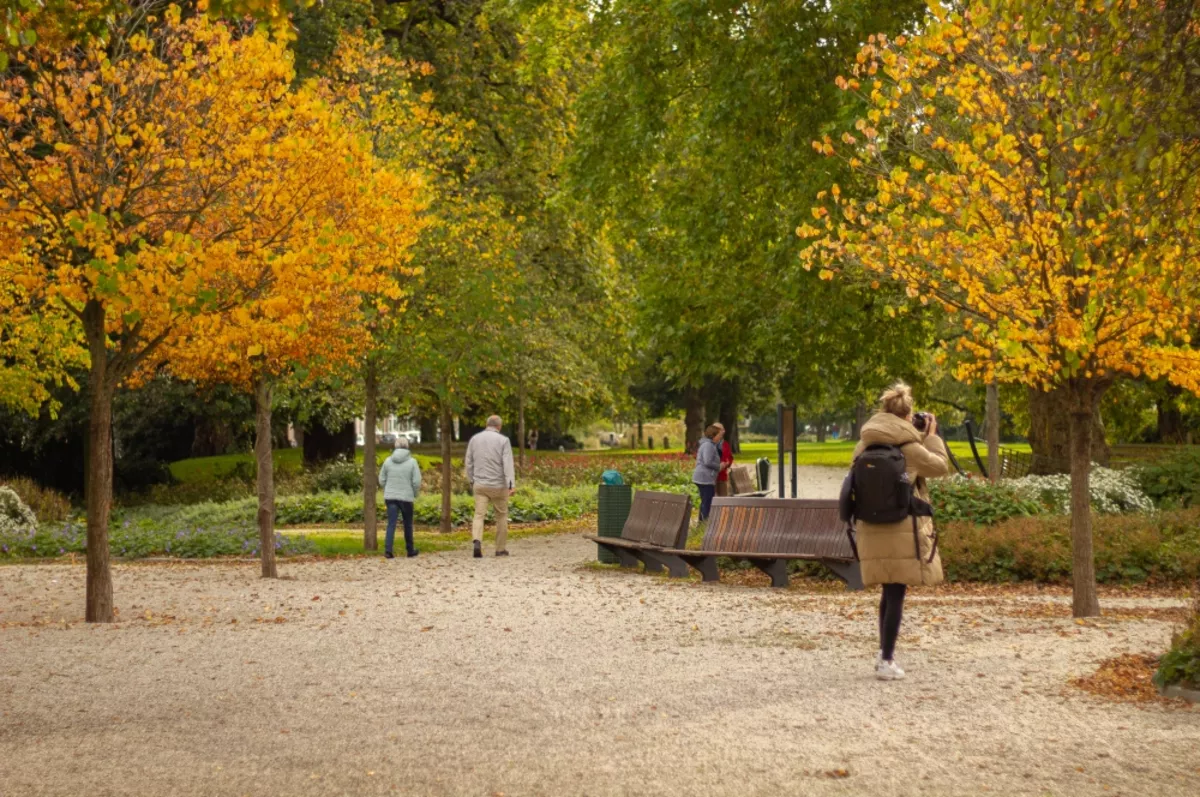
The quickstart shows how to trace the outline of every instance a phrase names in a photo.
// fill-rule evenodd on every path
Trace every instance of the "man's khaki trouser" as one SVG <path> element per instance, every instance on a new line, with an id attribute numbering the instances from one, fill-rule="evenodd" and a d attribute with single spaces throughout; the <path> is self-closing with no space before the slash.
<path id="1" fill-rule="evenodd" d="M 504 487 L 493 487 L 476 484 L 473 489 L 475 505 L 475 510 L 472 529 L 474 541 L 482 541 L 486 515 L 489 501 L 495 509 L 496 531 L 496 551 L 502 551 L 506 550 L 509 490 Z"/>

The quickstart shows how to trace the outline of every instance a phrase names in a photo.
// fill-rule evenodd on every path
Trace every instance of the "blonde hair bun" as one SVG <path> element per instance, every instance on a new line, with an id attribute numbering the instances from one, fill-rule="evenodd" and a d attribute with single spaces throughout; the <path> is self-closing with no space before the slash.
<path id="1" fill-rule="evenodd" d="M 886 390 L 880 398 L 880 404 L 881 410 L 905 419 L 911 414 L 914 403 L 911 386 L 899 380 Z"/>

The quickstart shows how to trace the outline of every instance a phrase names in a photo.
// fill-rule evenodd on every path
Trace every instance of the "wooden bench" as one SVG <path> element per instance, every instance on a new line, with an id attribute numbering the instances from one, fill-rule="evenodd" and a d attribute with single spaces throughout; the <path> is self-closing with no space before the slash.
<path id="1" fill-rule="evenodd" d="M 732 496 L 766 496 L 770 491 L 759 491 L 755 489 L 753 470 L 750 465 L 736 465 L 730 468 L 730 477 L 729 482 L 732 492 Z"/>
<path id="2" fill-rule="evenodd" d="M 688 566 L 681 558 L 666 553 L 666 549 L 682 549 L 686 544 L 691 515 L 692 500 L 690 495 L 656 492 L 639 490 L 635 492 L 629 515 L 623 527 L 621 537 L 602 537 L 590 534 L 585 537 L 614 554 L 622 566 L 636 568 L 639 562 L 644 565 L 646 572 L 655 573 L 667 569 L 671 577 L 686 577 L 689 571 Z"/>
<path id="3" fill-rule="evenodd" d="M 701 573 L 704 581 L 719 581 L 717 558 L 722 557 L 748 561 L 771 577 L 772 587 L 786 587 L 788 583 L 788 563 L 792 560 L 811 560 L 820 562 L 845 582 L 850 589 L 863 589 L 861 574 L 843 524 L 838 517 L 837 500 L 779 499 L 728 497 L 714 499 L 700 549 L 671 549 L 664 553 L 679 558 Z"/>

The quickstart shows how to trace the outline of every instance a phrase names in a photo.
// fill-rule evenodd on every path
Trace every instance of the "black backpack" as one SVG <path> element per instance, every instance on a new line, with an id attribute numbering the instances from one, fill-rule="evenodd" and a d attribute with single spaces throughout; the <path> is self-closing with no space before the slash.
<path id="1" fill-rule="evenodd" d="M 867 447 L 854 462 L 851 469 L 853 484 L 854 515 L 857 519 L 876 524 L 887 524 L 902 520 L 910 515 L 913 496 L 913 487 L 906 470 L 906 463 L 904 455 L 898 446 L 877 444 Z"/>
<path id="2" fill-rule="evenodd" d="M 839 501 L 839 514 L 847 529 L 857 559 L 857 548 L 854 537 L 853 520 L 860 520 L 873 524 L 891 524 L 912 516 L 914 540 L 918 559 L 920 559 L 917 518 L 922 516 L 933 517 L 932 506 L 915 494 L 912 482 L 907 474 L 905 457 L 899 446 L 876 444 L 867 447 L 855 460 L 843 484 Z M 937 544 L 936 533 L 929 559 L 932 563 Z"/>

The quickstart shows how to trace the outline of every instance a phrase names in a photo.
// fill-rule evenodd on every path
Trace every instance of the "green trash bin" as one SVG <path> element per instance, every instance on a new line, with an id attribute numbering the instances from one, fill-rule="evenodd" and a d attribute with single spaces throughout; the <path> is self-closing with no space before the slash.
<path id="1" fill-rule="evenodd" d="M 631 508 L 632 500 L 632 486 L 623 484 L 601 484 L 598 488 L 598 537 L 620 537 Z M 614 564 L 619 562 L 616 556 L 609 551 L 598 546 L 598 559 L 601 563 Z"/>

